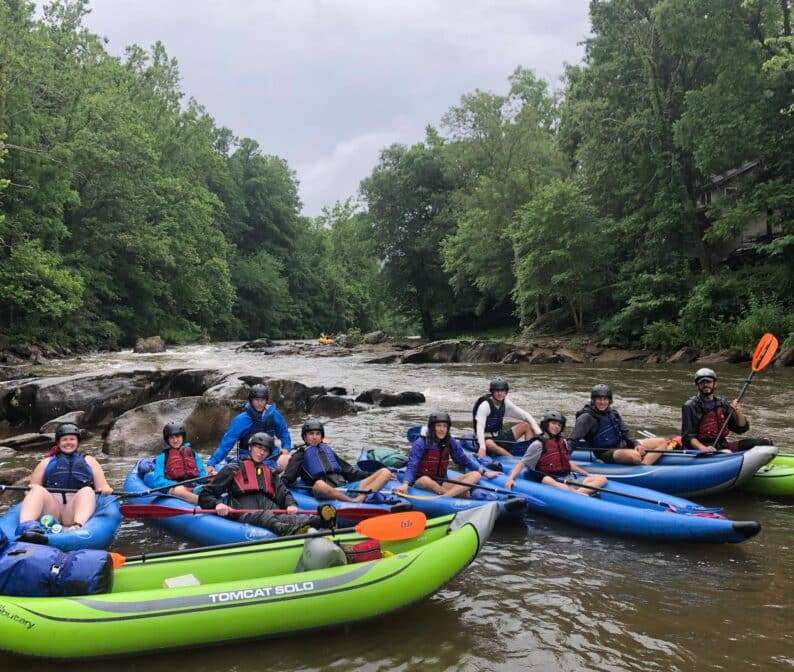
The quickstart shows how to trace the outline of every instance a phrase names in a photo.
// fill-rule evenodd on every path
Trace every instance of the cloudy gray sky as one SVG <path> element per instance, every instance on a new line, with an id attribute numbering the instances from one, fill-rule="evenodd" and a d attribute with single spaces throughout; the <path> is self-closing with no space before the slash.
<path id="1" fill-rule="evenodd" d="M 441 116 L 465 94 L 476 89 L 506 93 L 508 76 L 519 65 L 531 68 L 553 86 L 558 86 L 564 62 L 580 62 L 589 26 L 586 0 L 91 0 L 87 28 L 109 39 L 108 51 L 119 55 L 129 43 L 149 47 L 159 39 L 179 64 L 184 92 L 201 102 L 219 125 L 228 126 L 237 135 L 257 139 L 264 152 L 283 156 L 298 174 L 305 214 L 318 215 L 322 207 L 356 194 L 360 180 L 370 173 L 381 149 L 396 141 L 410 144 L 422 139 L 426 124 L 438 125 Z"/>

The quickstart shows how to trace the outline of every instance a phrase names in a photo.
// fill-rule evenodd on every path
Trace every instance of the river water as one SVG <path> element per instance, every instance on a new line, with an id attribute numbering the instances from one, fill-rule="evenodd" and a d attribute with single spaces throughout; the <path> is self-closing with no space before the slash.
<path id="1" fill-rule="evenodd" d="M 436 595 L 382 619 L 318 634 L 115 661 L 112 666 L 119 672 L 188 669 L 192 672 L 339 671 L 478 670 L 794 670 L 794 501 L 774 500 L 732 492 L 707 499 L 709 506 L 723 506 L 731 518 L 760 520 L 763 532 L 743 544 L 719 546 L 652 543 L 597 534 L 531 513 L 521 523 L 498 527 L 473 564 Z M 105 354 L 54 362 L 41 372 L 52 375 L 154 368 L 212 368 L 297 380 L 308 385 L 344 386 L 351 395 L 376 386 L 390 392 L 418 390 L 428 398 L 424 405 L 372 410 L 326 421 L 326 433 L 342 455 L 354 460 L 362 446 L 404 448 L 407 427 L 424 423 L 431 410 L 450 411 L 455 430 L 470 430 L 472 401 L 485 390 L 495 374 L 509 379 L 512 400 L 538 417 L 547 409 L 558 408 L 570 417 L 588 398 L 593 383 L 606 382 L 613 386 L 616 405 L 633 430 L 645 429 L 664 436 L 678 433 L 681 403 L 693 393 L 692 366 L 499 365 L 493 364 L 417 365 L 370 365 L 361 354 L 341 358 L 267 355 L 235 351 L 232 343 L 174 348 L 161 355 Z M 756 375 L 742 403 L 753 427 L 749 435 L 770 437 L 784 451 L 794 450 L 790 408 L 794 407 L 794 370 L 769 367 Z M 137 521 L 126 521 L 113 549 L 129 554 L 188 545 Z M 723 365 L 718 368 L 720 394 L 734 397 L 749 372 L 749 365 Z M 120 485 L 134 460 L 125 458 L 110 465 L 94 440 L 85 446 L 101 459 L 114 484 Z M 43 669 L 107 670 L 108 662 L 39 666 Z M 2 454 L 0 465 L 34 464 L 37 457 Z M 28 670 L 29 664 L 13 659 L 3 661 L 4 670 Z M 290 425 L 294 440 L 299 439 L 299 424 Z"/>

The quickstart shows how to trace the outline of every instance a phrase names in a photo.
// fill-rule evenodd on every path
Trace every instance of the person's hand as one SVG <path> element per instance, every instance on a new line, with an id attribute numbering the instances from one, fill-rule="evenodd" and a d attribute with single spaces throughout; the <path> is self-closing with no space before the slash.
<path id="1" fill-rule="evenodd" d="M 298 510 L 297 506 L 293 505 L 286 507 L 287 514 L 296 514 Z"/>
<path id="2" fill-rule="evenodd" d="M 514 484 L 514 480 L 512 477 L 508 478 L 503 488 L 509 491 L 513 489 L 512 488 Z"/>
<path id="3" fill-rule="evenodd" d="M 398 486 L 398 487 L 393 489 L 396 493 L 404 494 L 407 490 L 409 486 L 408 483 L 403 482 L 403 483 Z"/>
<path id="4" fill-rule="evenodd" d="M 214 466 L 210 465 L 206 465 L 206 471 L 208 476 L 212 476 L 216 475 L 217 472 Z"/>
<path id="5" fill-rule="evenodd" d="M 100 489 L 99 492 L 102 495 L 111 495 L 113 491 L 112 489 L 109 485 L 105 487 Z"/>
<path id="6" fill-rule="evenodd" d="M 487 479 L 492 479 L 499 475 L 499 472 L 493 471 L 486 471 L 484 474 Z"/>
<path id="7" fill-rule="evenodd" d="M 737 401 L 739 400 L 734 399 L 730 404 L 736 414 L 743 414 L 743 410 L 741 404 Z"/>
<path id="8" fill-rule="evenodd" d="M 228 515 L 230 511 L 230 507 L 222 502 L 220 502 L 216 505 L 215 510 L 217 514 L 224 517 Z"/>
<path id="9" fill-rule="evenodd" d="M 638 443 L 635 448 L 635 450 L 641 458 L 644 458 L 645 454 L 645 450 L 642 446 L 642 445 Z"/>
<path id="10" fill-rule="evenodd" d="M 397 476 L 394 472 L 390 471 L 389 474 L 389 480 L 398 480 Z"/>

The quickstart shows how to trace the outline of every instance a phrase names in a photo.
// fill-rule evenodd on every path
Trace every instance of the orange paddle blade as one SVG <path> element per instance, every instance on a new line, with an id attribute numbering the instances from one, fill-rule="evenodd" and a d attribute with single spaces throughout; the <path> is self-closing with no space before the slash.
<path id="1" fill-rule="evenodd" d="M 108 553 L 111 557 L 113 569 L 117 569 L 123 565 L 126 561 L 126 557 L 121 554 L 113 552 Z"/>
<path id="2" fill-rule="evenodd" d="M 777 338 L 772 334 L 767 332 L 762 336 L 757 345 L 753 355 L 751 367 L 754 372 L 758 372 L 767 366 L 777 352 L 779 343 Z"/>
<path id="3" fill-rule="evenodd" d="M 424 530 L 426 526 L 426 517 L 424 513 L 417 511 L 404 512 L 382 515 L 365 520 L 356 525 L 355 531 L 359 534 L 383 541 L 390 541 L 410 539 L 419 536 Z"/>

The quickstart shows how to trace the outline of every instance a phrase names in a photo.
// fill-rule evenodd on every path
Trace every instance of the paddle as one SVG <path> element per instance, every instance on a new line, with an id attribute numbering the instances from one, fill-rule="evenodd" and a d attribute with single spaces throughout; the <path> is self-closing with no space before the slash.
<path id="1" fill-rule="evenodd" d="M 138 519 L 161 519 L 184 515 L 196 515 L 201 514 L 218 515 L 216 509 L 202 509 L 198 508 L 188 509 L 163 505 L 151 504 L 123 504 L 120 508 L 122 515 L 129 518 Z M 385 515 L 383 510 L 360 507 L 346 507 L 341 517 L 354 520 L 363 520 L 381 515 Z M 263 509 L 230 509 L 229 514 L 260 513 Z M 270 509 L 271 513 L 279 515 L 288 514 L 287 509 Z M 313 515 L 319 513 L 315 510 L 297 510 L 296 514 L 304 514 Z"/>
<path id="2" fill-rule="evenodd" d="M 751 363 L 751 371 L 744 383 L 736 400 L 738 402 L 742 399 L 756 372 L 760 371 L 770 363 L 777 351 L 779 343 L 777 338 L 772 334 L 767 332 L 760 339 L 755 349 Z M 728 413 L 713 442 L 713 446 L 717 446 L 719 441 L 728 425 L 734 410 L 732 406 L 729 406 Z"/>
<path id="3" fill-rule="evenodd" d="M 511 449 L 511 457 L 520 457 L 529 445 L 530 441 L 521 441 L 499 440 L 497 444 L 504 444 L 513 446 Z M 412 442 L 421 435 L 422 427 L 418 426 L 414 426 L 407 430 L 407 438 L 409 442 Z M 473 446 L 477 446 L 476 436 L 472 435 L 454 436 L 451 437 L 463 442 L 471 442 Z"/>
<path id="4" fill-rule="evenodd" d="M 122 491 L 119 492 L 113 491 L 107 496 L 115 496 L 119 498 L 125 498 L 145 496 L 157 492 L 175 487 L 174 483 L 141 491 L 130 492 Z M 29 491 L 31 486 L 0 485 L 0 495 L 4 490 L 15 491 Z M 80 489 L 70 488 L 47 488 L 48 492 L 62 494 L 77 493 Z M 204 480 L 211 477 L 205 476 L 179 482 L 175 485 L 184 485 L 193 483 Z"/>
<path id="5" fill-rule="evenodd" d="M 197 549 L 187 549 L 129 556 L 113 553 L 114 569 L 129 561 L 144 561 L 155 558 L 171 557 L 208 551 L 254 546 L 280 542 L 289 539 L 302 539 L 353 532 L 363 536 L 382 541 L 396 541 L 417 538 L 425 530 L 427 519 L 423 512 L 411 511 L 376 516 L 362 521 L 354 527 L 314 531 L 308 533 L 262 540 L 257 540 L 210 546 Z"/>
<path id="6" fill-rule="evenodd" d="M 620 492 L 610 489 L 588 485 L 575 481 L 570 481 L 563 477 L 555 476 L 541 472 L 536 472 L 545 476 L 549 476 L 555 480 L 566 485 L 585 488 L 596 491 L 645 502 L 662 506 L 675 512 L 719 513 L 723 508 L 714 508 L 702 507 L 698 505 L 695 507 L 688 506 L 684 507 L 680 507 L 661 500 L 656 500 L 632 494 Z"/>
<path id="7" fill-rule="evenodd" d="M 452 479 L 440 477 L 433 477 L 433 480 L 442 483 L 449 483 L 475 489 L 479 489 L 505 495 L 514 498 L 519 499 L 531 500 L 536 506 L 542 506 L 546 503 L 530 495 L 511 491 L 506 489 L 478 484 L 472 484 L 466 483 Z"/>

